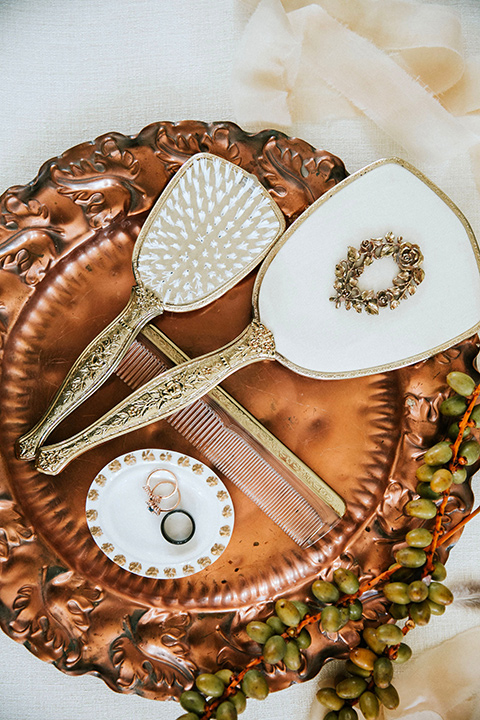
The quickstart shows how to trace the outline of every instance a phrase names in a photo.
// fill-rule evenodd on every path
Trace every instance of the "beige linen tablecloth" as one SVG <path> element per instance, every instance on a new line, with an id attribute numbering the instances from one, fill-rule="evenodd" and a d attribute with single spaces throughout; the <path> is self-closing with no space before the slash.
<path id="1" fill-rule="evenodd" d="M 250 130 L 273 126 L 339 155 L 352 172 L 383 156 L 400 155 L 419 167 L 458 203 L 480 237 L 476 140 L 479 127 L 476 58 L 480 29 L 479 0 L 397 3 L 390 27 L 381 15 L 388 0 L 325 0 L 306 10 L 308 2 L 264 0 L 255 19 L 246 27 L 259 3 L 255 0 L 102 0 L 3 0 L 0 4 L 0 189 L 30 181 L 45 160 L 76 144 L 113 130 L 132 135 L 154 120 L 233 120 Z M 182 713 L 177 704 L 150 702 L 138 697 L 116 695 L 95 677 L 66 677 L 0 633 L 0 720 L 104 720 L 119 717 L 129 720 L 172 720 Z M 478 649 L 467 663 L 457 634 L 479 626 L 479 609 L 458 601 L 441 617 L 410 635 L 419 658 L 418 666 L 410 665 L 417 679 L 413 698 L 407 666 L 396 683 L 407 705 L 418 702 L 413 711 L 406 708 L 390 716 L 430 720 L 479 719 L 479 699 L 472 696 L 475 683 L 467 670 L 479 662 Z M 317 688 L 332 671 L 327 669 L 320 678 L 270 696 L 264 703 L 250 701 L 244 719 L 319 720 L 324 715 L 313 697 Z M 471 523 L 449 559 L 449 586 L 469 586 L 477 595 L 480 583 L 480 522 Z M 447 670 L 455 666 L 458 672 L 451 676 L 446 671 L 441 696 L 429 668 L 435 659 L 420 652 L 452 637 L 440 652 Z M 355 65 L 355 53 L 359 51 L 370 70 L 362 79 L 375 80 L 369 93 L 368 84 L 356 82 L 353 66 L 348 84 L 348 63 Z M 429 90 L 444 93 L 442 111 L 429 101 L 417 111 Z M 400 88 L 407 72 L 416 101 L 410 106 Z M 458 688 L 457 707 L 445 715 L 442 710 Z M 337 33 L 343 45 L 329 49 L 327 41 Z M 250 52 L 254 37 L 261 37 L 254 52 Z M 426 701 L 414 695 L 421 687 Z M 378 86 L 391 76 L 390 87 Z M 422 111 L 429 122 L 421 128 Z M 372 11 L 380 10 L 372 26 Z M 473 483 L 480 497 L 478 479 Z"/>

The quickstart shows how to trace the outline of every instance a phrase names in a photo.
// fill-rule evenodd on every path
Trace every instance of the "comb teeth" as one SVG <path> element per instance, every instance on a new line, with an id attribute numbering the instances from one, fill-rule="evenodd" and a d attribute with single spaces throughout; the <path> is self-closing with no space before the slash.
<path id="1" fill-rule="evenodd" d="M 241 435 L 226 426 L 217 412 L 205 401 L 199 400 L 167 417 L 166 421 L 195 447 L 227 478 L 243 492 L 288 535 L 301 547 L 308 547 L 325 533 L 325 523 L 315 510 Z M 135 340 L 116 371 L 117 376 L 134 390 L 168 368 L 162 360 Z"/>
<path id="2" fill-rule="evenodd" d="M 160 359 L 137 341 L 135 340 L 131 345 L 127 353 L 116 371 L 117 376 L 133 389 L 137 388 L 144 384 L 161 372 L 167 369 Z"/>

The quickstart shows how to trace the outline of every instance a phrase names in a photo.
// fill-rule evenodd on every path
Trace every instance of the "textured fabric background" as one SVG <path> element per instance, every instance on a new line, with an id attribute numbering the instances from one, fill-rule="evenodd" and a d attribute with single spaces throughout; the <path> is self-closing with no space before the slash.
<path id="1" fill-rule="evenodd" d="M 30 181 L 44 161 L 76 144 L 112 130 L 133 135 L 150 122 L 164 120 L 236 120 L 232 95 L 232 71 L 242 32 L 253 5 L 227 0 L 134 0 L 0 0 L 0 189 Z M 150 702 L 138 697 L 116 695 L 95 677 L 66 677 L 0 633 L 0 720 L 104 720 L 122 716 L 124 720 L 172 720 L 182 713 L 176 704 Z M 314 116 L 282 130 L 338 154 L 352 172 L 380 157 L 402 153 L 402 148 L 364 118 L 318 120 Z M 315 680 L 271 696 L 263 703 L 251 701 L 243 717 L 247 720 L 313 720 L 324 716 L 312 700 L 319 683 Z M 479 623 L 478 612 L 457 604 L 426 627 L 412 634 L 412 643 L 419 651 Z M 449 560 L 449 585 L 465 581 L 480 582 L 480 520 L 469 527 Z M 422 167 L 459 205 L 476 226 L 478 217 L 477 198 L 470 184 L 465 184 L 465 167 L 458 163 L 447 170 L 439 167 Z M 444 0 L 442 5 L 459 13 L 467 53 L 477 53 L 480 34 L 480 8 L 477 0 Z M 474 482 L 480 497 L 480 482 Z"/>

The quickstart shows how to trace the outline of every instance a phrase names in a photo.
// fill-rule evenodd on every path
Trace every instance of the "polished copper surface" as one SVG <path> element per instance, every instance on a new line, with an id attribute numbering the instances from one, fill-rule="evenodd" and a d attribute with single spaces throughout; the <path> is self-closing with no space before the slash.
<path id="1" fill-rule="evenodd" d="M 46 164 L 33 184 L 8 190 L 0 199 L 1 324 L 4 353 L 1 389 L 0 566 L 1 623 L 4 632 L 68 674 L 96 672 L 114 689 L 161 700 L 191 686 L 195 672 L 222 665 L 241 668 L 258 649 L 244 631 L 245 623 L 270 611 L 272 601 L 281 595 L 311 599 L 308 586 L 319 573 L 326 577 L 338 565 L 353 567 L 365 580 L 390 564 L 391 552 L 412 520 L 401 514 L 401 507 L 414 491 L 416 459 L 439 429 L 438 393 L 444 390 L 447 371 L 468 367 L 476 349 L 476 337 L 417 365 L 389 373 L 352 380 L 319 381 L 297 375 L 274 361 L 247 367 L 225 382 L 225 388 L 345 499 L 348 510 L 339 525 L 313 547 L 303 551 L 233 485 L 229 485 L 236 512 L 236 526 L 228 549 L 214 565 L 193 576 L 176 580 L 154 580 L 132 575 L 110 562 L 90 537 L 84 515 L 85 496 L 93 477 L 108 460 L 138 447 L 165 447 L 196 455 L 187 441 L 162 421 L 92 449 L 55 478 L 37 473 L 33 464 L 15 459 L 14 441 L 38 419 L 80 350 L 123 308 L 133 283 L 130 259 L 134 242 L 148 210 L 179 165 L 192 154 L 204 150 L 225 157 L 259 176 L 291 223 L 312 201 L 347 175 L 340 159 L 273 130 L 250 136 L 231 123 L 188 122 L 151 124 L 134 139 L 113 133 L 72 149 Z M 231 341 L 250 320 L 253 273 L 219 300 L 203 309 L 181 315 L 167 313 L 155 323 L 190 356 L 199 355 Z M 51 440 L 59 440 L 84 427 L 128 393 L 127 385 L 114 376 L 55 431 Z M 357 640 L 360 623 L 349 623 L 341 632 L 328 637 L 316 630 L 299 679 L 313 677 L 329 657 L 341 656 Z M 451 503 L 451 523 L 461 519 L 472 504 L 469 486 L 459 486 Z M 279 689 L 298 679 L 297 674 L 272 668 L 272 687 Z M 365 607 L 371 619 L 383 610 L 374 595 Z"/>

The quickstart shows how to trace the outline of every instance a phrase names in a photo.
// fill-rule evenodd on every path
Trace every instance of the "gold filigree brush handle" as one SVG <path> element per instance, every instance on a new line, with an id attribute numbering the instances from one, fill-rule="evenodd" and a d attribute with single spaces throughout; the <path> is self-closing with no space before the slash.
<path id="1" fill-rule="evenodd" d="M 162 303 L 155 294 L 142 286 L 136 285 L 132 290 L 128 304 L 124 309 L 87 347 L 73 365 L 44 415 L 34 427 L 17 441 L 17 454 L 20 459 L 31 460 L 36 456 L 38 448 L 54 428 L 70 413 L 95 391 L 118 366 L 136 336 L 148 321 L 162 312 Z"/>
<path id="2" fill-rule="evenodd" d="M 218 351 L 195 359 L 173 368 L 148 382 L 83 431 L 65 441 L 42 448 L 37 458 L 36 465 L 39 471 L 52 475 L 58 474 L 70 461 L 90 448 L 161 419 L 190 404 L 207 393 L 226 378 L 240 368 L 260 360 L 275 358 L 275 346 L 272 333 L 259 322 L 253 321 L 235 341 Z"/>

